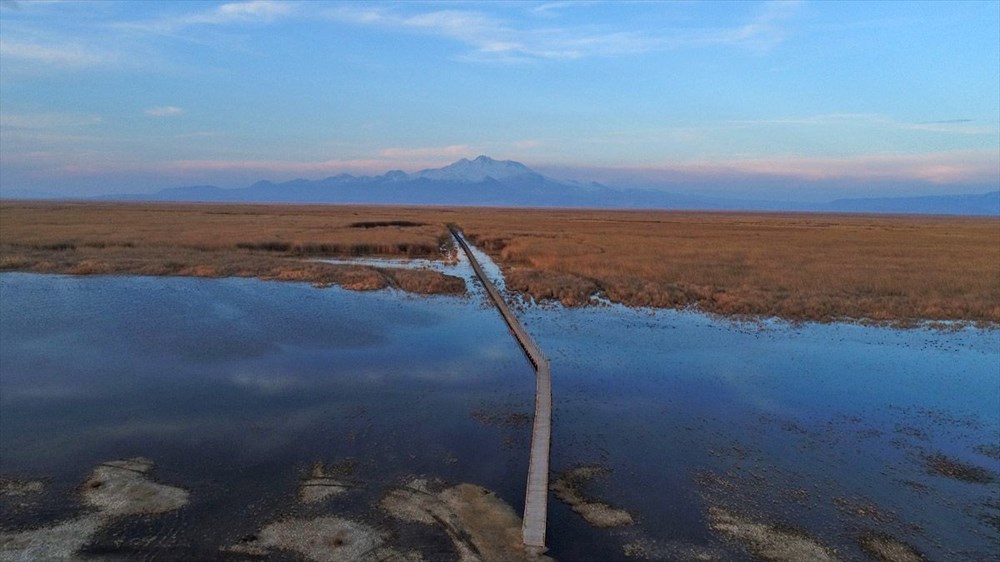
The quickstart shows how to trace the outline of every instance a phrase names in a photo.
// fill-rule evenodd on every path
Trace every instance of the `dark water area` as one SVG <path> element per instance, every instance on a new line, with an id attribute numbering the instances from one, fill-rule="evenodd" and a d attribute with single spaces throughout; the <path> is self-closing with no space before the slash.
<path id="1" fill-rule="evenodd" d="M 102 530 L 81 553 L 95 555 L 124 545 L 148 559 L 219 559 L 220 549 L 256 532 L 267 522 L 304 512 L 296 491 L 315 463 L 350 463 L 358 489 L 325 505 L 393 533 L 398 542 L 409 540 L 408 527 L 393 526 L 375 505 L 388 489 L 416 476 L 485 486 L 521 512 L 531 425 L 515 422 L 533 411 L 534 374 L 486 297 L 413 297 L 394 292 L 360 293 L 257 280 L 54 276 L 0 274 L 0 478 L 44 481 L 45 490 L 29 501 L 0 499 L 0 530 L 11 533 L 82 514 L 78 490 L 95 465 L 113 459 L 143 456 L 155 461 L 155 480 L 190 491 L 190 503 L 175 512 L 120 521 Z M 629 511 L 635 524 L 596 530 L 555 497 L 550 498 L 549 553 L 558 560 L 750 560 L 744 548 L 711 530 L 710 510 L 716 506 L 758 521 L 799 528 L 845 560 L 868 560 L 857 537 L 874 530 L 911 545 L 932 560 L 985 560 L 1000 550 L 1000 345 L 1000 331 L 897 330 L 849 325 L 736 324 L 691 313 L 636 311 L 613 306 L 572 310 L 529 306 L 518 312 L 552 363 L 554 405 L 552 474 L 592 464 L 608 471 L 583 485 L 586 497 Z M 990 483 L 960 481 L 928 469 L 936 454 L 987 471 Z M 449 559 L 447 540 L 426 547 L 425 558 Z"/>
<path id="2" fill-rule="evenodd" d="M 584 464 L 600 464 L 612 469 L 612 477 L 595 482 L 594 495 L 632 512 L 639 524 L 615 534 L 625 544 L 644 544 L 664 559 L 696 559 L 696 553 L 728 560 L 708 530 L 706 510 L 715 505 L 757 520 L 803 530 L 846 560 L 869 560 L 856 541 L 867 532 L 885 533 L 912 546 L 932 560 L 987 560 L 1000 553 L 1000 460 L 995 455 L 1000 439 L 1000 332 L 970 329 L 948 332 L 925 329 L 901 330 L 841 324 L 792 326 L 784 322 L 735 323 L 692 313 L 636 311 L 612 307 L 554 311 L 526 309 L 525 322 L 552 360 L 555 407 L 553 472 Z M 929 473 L 927 459 L 938 454 L 985 470 L 995 478 L 992 483 L 969 483 Z M 569 558 L 586 557 L 584 544 L 564 544 L 555 522 L 551 531 L 553 548 L 565 548 Z"/>
<path id="3" fill-rule="evenodd" d="M 467 300 L 451 298 L 421 299 L 393 293 L 358 293 L 293 284 L 252 281 L 146 278 L 90 278 L 5 274 L 0 279 L 0 475 L 7 478 L 42 479 L 49 483 L 41 509 L 4 509 L 2 524 L 6 529 L 34 526 L 62 511 L 78 509 L 74 491 L 97 463 L 139 455 L 155 460 L 157 480 L 190 490 L 192 504 L 164 518 L 177 527 L 175 543 L 195 545 L 183 555 L 208 557 L 294 507 L 298 483 L 316 462 L 332 464 L 351 459 L 362 487 L 359 506 L 411 475 L 428 475 L 454 482 L 472 481 L 493 490 L 519 510 L 523 495 L 528 438 L 523 431 L 484 424 L 473 417 L 474 412 L 532 412 L 534 375 L 492 310 Z"/>

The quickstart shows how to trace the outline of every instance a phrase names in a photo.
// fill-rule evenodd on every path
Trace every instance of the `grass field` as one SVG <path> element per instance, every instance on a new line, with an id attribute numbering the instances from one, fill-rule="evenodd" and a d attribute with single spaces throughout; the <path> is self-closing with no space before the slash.
<path id="1" fill-rule="evenodd" d="M 445 225 L 454 222 L 504 268 L 508 289 L 542 300 L 557 300 L 567 305 L 587 304 L 595 293 L 625 305 L 675 308 L 694 307 L 711 313 L 825 321 L 843 319 L 907 322 L 919 320 L 959 320 L 1000 323 L 1000 220 L 991 218 L 925 217 L 742 213 L 323 206 L 66 203 L 6 202 L 0 204 L 0 270 L 78 273 L 121 273 L 155 275 L 250 276 L 341 284 L 348 288 L 371 289 L 392 286 L 423 293 L 461 291 L 459 280 L 428 271 L 398 271 L 311 263 L 302 258 L 328 256 L 444 257 L 451 249 Z"/>
<path id="2" fill-rule="evenodd" d="M 341 285 L 347 289 L 370 290 L 393 287 L 416 293 L 462 293 L 466 290 L 461 279 L 426 270 L 405 270 L 316 263 L 308 259 L 332 256 L 369 256 L 442 258 L 453 244 L 444 226 L 417 222 L 393 224 L 398 214 L 406 211 L 308 206 L 196 205 L 135 205 L 92 203 L 48 203 L 0 202 L 0 269 L 51 273 L 165 275 L 209 277 L 250 277 Z"/>

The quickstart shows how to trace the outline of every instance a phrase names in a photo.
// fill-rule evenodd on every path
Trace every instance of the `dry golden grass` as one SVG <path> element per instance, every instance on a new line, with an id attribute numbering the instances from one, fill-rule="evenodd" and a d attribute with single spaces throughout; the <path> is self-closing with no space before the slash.
<path id="1" fill-rule="evenodd" d="M 570 211 L 535 211 L 512 213 L 498 219 L 482 214 L 462 220 L 467 232 L 506 266 L 508 287 L 537 296 L 556 297 L 571 305 L 587 300 L 596 289 L 613 301 L 635 306 L 674 307 L 696 306 L 703 311 L 731 315 L 773 315 L 789 319 L 826 320 L 842 318 L 899 321 L 926 319 L 1000 322 L 1000 220 L 991 218 L 924 217 L 787 214 Z"/>
<path id="2" fill-rule="evenodd" d="M 991 218 L 618 211 L 326 206 L 49 203 L 7 202 L 0 204 L 0 270 L 224 276 L 237 275 L 334 283 L 356 288 L 398 287 L 419 292 L 451 291 L 453 283 L 431 272 L 394 272 L 307 263 L 302 257 L 367 255 L 435 257 L 447 240 L 446 223 L 455 223 L 505 269 L 508 288 L 541 299 L 554 299 L 569 305 L 586 304 L 595 293 L 626 305 L 679 308 L 693 306 L 710 313 L 780 317 L 796 320 L 864 319 L 880 321 L 959 320 L 1000 323 L 1000 220 Z"/>
<path id="3" fill-rule="evenodd" d="M 464 281 L 432 271 L 411 271 L 316 263 L 306 259 L 321 257 L 376 256 L 440 258 L 453 246 L 446 229 L 440 224 L 409 223 L 393 224 L 398 213 L 396 209 L 356 208 L 331 212 L 329 208 L 306 206 L 196 205 L 0 202 L 0 269 L 49 273 L 167 275 L 210 277 L 250 277 L 340 285 L 350 290 L 372 290 L 391 287 L 418 293 L 464 293 Z"/>

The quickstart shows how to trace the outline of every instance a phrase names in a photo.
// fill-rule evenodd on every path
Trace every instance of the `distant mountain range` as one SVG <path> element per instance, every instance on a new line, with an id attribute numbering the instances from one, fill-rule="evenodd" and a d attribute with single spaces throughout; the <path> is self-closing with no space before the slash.
<path id="1" fill-rule="evenodd" d="M 835 200 L 825 205 L 825 210 L 840 212 L 899 213 L 922 214 L 990 215 L 1000 215 L 1000 190 L 986 193 L 940 196 L 906 197 L 890 198 L 860 198 Z"/>
<path id="2" fill-rule="evenodd" d="M 318 180 L 298 179 L 280 183 L 261 181 L 245 188 L 227 189 L 206 185 L 171 188 L 148 194 L 111 195 L 98 198 L 104 200 L 137 201 L 329 203 L 340 203 L 539 207 L 644 208 L 696 210 L 757 210 L 989 215 L 1000 215 L 1000 191 L 971 195 L 838 200 L 827 203 L 802 203 L 737 200 L 683 195 L 655 190 L 614 188 L 594 182 L 588 183 L 555 180 L 538 173 L 518 162 L 480 156 L 472 160 L 462 159 L 442 168 L 427 169 L 411 174 L 396 169 L 375 177 L 342 174 Z"/>

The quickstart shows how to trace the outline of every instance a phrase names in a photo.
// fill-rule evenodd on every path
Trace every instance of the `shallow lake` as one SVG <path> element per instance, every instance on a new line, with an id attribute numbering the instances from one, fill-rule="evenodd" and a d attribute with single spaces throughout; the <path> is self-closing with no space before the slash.
<path id="1" fill-rule="evenodd" d="M 141 456 L 154 460 L 156 480 L 189 490 L 192 501 L 177 512 L 116 523 L 99 532 L 82 554 L 120 551 L 152 559 L 210 559 L 270 521 L 302 512 L 295 491 L 314 465 L 351 462 L 357 490 L 324 505 L 386 530 L 402 543 L 413 537 L 374 507 L 386 490 L 415 476 L 483 485 L 520 512 L 523 501 L 535 375 L 502 322 L 479 291 L 466 298 L 409 296 L 395 292 L 358 293 L 299 284 L 230 279 L 47 276 L 6 273 L 0 277 L 0 477 L 44 481 L 38 497 L 0 500 L 0 528 L 9 532 L 46 524 L 83 512 L 77 490 L 93 468 L 106 460 Z M 796 527 L 849 560 L 867 560 L 856 539 L 873 530 L 910 544 L 933 560 L 982 560 L 1000 549 L 1000 330 L 899 330 L 851 325 L 738 324 L 690 313 L 638 311 L 616 307 L 577 309 L 525 306 L 518 313 L 552 362 L 554 406 L 552 476 L 585 464 L 606 470 L 581 486 L 586 497 L 629 511 L 633 525 L 595 530 L 554 496 L 550 501 L 548 541 L 555 559 L 750 560 L 744 549 L 710 529 L 709 509 L 719 507 L 757 521 Z M 993 475 L 990 483 L 960 481 L 930 469 L 933 458 L 948 458 Z M 424 547 L 425 558 L 451 558 L 445 539 Z"/>

